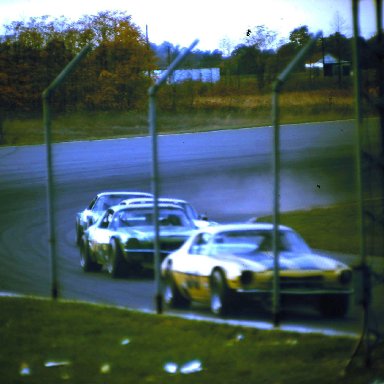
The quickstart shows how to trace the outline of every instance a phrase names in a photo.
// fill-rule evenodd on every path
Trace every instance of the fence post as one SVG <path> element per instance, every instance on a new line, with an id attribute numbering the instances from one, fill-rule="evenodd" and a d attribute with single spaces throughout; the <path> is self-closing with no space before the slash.
<path id="1" fill-rule="evenodd" d="M 59 295 L 57 272 L 56 237 L 56 227 L 54 205 L 55 198 L 54 189 L 53 168 L 51 142 L 51 115 L 50 100 L 54 91 L 66 78 L 73 70 L 81 59 L 87 54 L 91 47 L 92 46 L 85 46 L 72 60 L 42 93 L 43 111 L 43 122 L 45 135 L 46 151 L 47 175 L 47 200 L 48 222 L 49 246 L 49 255 L 51 266 L 51 295 L 53 299 L 57 299 Z"/>
<path id="2" fill-rule="evenodd" d="M 158 156 L 157 134 L 156 127 L 156 96 L 157 92 L 161 86 L 178 66 L 197 44 L 199 40 L 195 40 L 187 49 L 183 50 L 169 66 L 168 68 L 155 83 L 155 84 L 148 89 L 149 101 L 149 131 L 152 141 L 152 176 L 151 180 L 152 192 L 154 196 L 154 202 L 153 215 L 155 236 L 154 241 L 154 266 L 155 276 L 156 292 L 155 297 L 156 311 L 159 315 L 163 309 L 162 300 L 160 266 L 160 247 L 159 234 L 158 211 L 159 185 Z"/>
<path id="3" fill-rule="evenodd" d="M 272 167 L 274 180 L 273 181 L 274 188 L 273 207 L 273 251 L 274 259 L 273 282 L 273 293 L 272 307 L 274 327 L 280 325 L 280 296 L 279 261 L 278 238 L 279 217 L 280 209 L 280 138 L 279 115 L 279 106 L 278 97 L 281 89 L 284 83 L 290 74 L 306 57 L 318 38 L 322 35 L 322 32 L 318 32 L 300 51 L 277 78 L 273 85 L 272 104 L 273 136 L 273 160 Z"/>

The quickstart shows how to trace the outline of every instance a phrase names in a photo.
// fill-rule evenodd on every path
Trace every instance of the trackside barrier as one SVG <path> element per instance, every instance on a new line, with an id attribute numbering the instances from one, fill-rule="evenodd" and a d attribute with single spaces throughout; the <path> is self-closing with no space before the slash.
<path id="1" fill-rule="evenodd" d="M 149 128 L 152 144 L 152 175 L 151 182 L 152 192 L 154 196 L 154 205 L 153 216 L 155 233 L 154 250 L 155 255 L 154 260 L 155 281 L 156 287 L 156 294 L 155 298 L 156 310 L 158 314 L 162 313 L 162 300 L 160 268 L 160 253 L 159 234 L 158 211 L 159 183 L 158 158 L 157 132 L 156 129 L 156 96 L 157 92 L 161 86 L 178 66 L 192 50 L 197 44 L 199 40 L 196 39 L 190 46 L 182 51 L 170 65 L 166 71 L 162 75 L 148 90 L 149 100 L 149 114 L 148 118 Z"/>
<path id="2" fill-rule="evenodd" d="M 56 226 L 54 206 L 55 197 L 54 188 L 52 156 L 51 141 L 51 110 L 50 105 L 51 97 L 56 88 L 58 88 L 67 77 L 75 68 L 78 64 L 89 51 L 91 48 L 90 44 L 82 49 L 43 92 L 42 94 L 43 110 L 43 123 L 45 135 L 47 171 L 47 200 L 48 222 L 49 244 L 49 257 L 51 265 L 51 294 L 53 299 L 57 299 L 59 295 L 57 272 L 56 237 Z"/>
<path id="3" fill-rule="evenodd" d="M 281 89 L 284 83 L 292 71 L 307 57 L 318 38 L 323 34 L 320 30 L 301 50 L 282 72 L 278 76 L 273 85 L 272 102 L 273 137 L 273 162 L 272 166 L 273 174 L 274 195 L 273 200 L 273 246 L 274 264 L 272 309 L 274 326 L 278 326 L 280 323 L 280 295 L 279 272 L 278 234 L 280 203 L 279 197 L 280 193 L 280 139 L 279 116 L 279 101 L 278 97 Z"/>

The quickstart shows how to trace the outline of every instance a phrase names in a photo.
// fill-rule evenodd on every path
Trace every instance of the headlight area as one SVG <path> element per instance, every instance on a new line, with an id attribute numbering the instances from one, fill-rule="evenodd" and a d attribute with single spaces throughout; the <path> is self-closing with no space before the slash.
<path id="1" fill-rule="evenodd" d="M 240 276 L 239 279 L 242 287 L 246 287 L 253 283 L 254 279 L 254 274 L 252 271 L 246 270 L 244 271 L 242 271 Z"/>
<path id="2" fill-rule="evenodd" d="M 344 269 L 344 270 L 339 271 L 338 277 L 338 281 L 343 285 L 349 285 L 352 281 L 352 271 L 348 269 Z"/>
<path id="3" fill-rule="evenodd" d="M 348 287 L 352 282 L 352 270 L 348 268 L 343 268 L 339 269 L 330 271 L 326 271 L 324 274 L 324 287 L 335 287 L 333 288 L 342 287 Z"/>

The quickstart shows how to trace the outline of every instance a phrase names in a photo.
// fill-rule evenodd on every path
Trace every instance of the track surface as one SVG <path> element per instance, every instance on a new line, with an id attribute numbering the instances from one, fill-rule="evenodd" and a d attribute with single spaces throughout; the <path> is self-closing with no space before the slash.
<path id="1" fill-rule="evenodd" d="M 155 284 L 150 274 L 131 279 L 113 280 L 104 273 L 84 274 L 79 267 L 79 252 L 74 243 L 74 214 L 86 206 L 97 192 L 105 190 L 130 190 L 151 191 L 151 140 L 147 137 L 127 139 L 62 143 L 53 146 L 55 194 L 54 193 L 57 242 L 59 294 L 62 298 L 91 301 L 153 311 L 154 307 Z M 272 212 L 273 179 L 271 171 L 272 127 L 165 136 L 159 137 L 160 179 L 161 195 L 188 199 L 201 212 L 206 212 L 211 219 L 222 222 L 242 221 Z M 46 164 L 45 146 L 0 147 L 0 291 L 47 296 L 51 294 L 51 282 L 47 219 Z M 286 211 L 355 200 L 354 126 L 350 120 L 330 123 L 293 125 L 281 127 L 281 210 Z M 329 329 L 357 333 L 361 328 L 361 310 L 352 303 L 350 312 L 345 320 L 323 320 L 317 313 L 305 309 L 286 311 L 282 323 L 319 329 Z M 259 309 L 251 309 L 239 314 L 236 320 L 255 324 L 272 321 L 270 312 Z M 196 306 L 184 313 L 189 316 L 211 317 L 207 309 Z M 383 324 L 383 309 L 374 301 L 375 314 Z M 380 290 L 374 297 L 383 297 Z"/>

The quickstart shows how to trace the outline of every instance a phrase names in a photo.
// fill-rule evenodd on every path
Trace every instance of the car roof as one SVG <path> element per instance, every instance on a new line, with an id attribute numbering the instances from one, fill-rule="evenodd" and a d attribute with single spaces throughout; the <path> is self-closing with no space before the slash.
<path id="1" fill-rule="evenodd" d="M 131 205 L 126 205 L 122 204 L 116 205 L 110 208 L 110 210 L 112 210 L 115 212 L 123 210 L 131 210 L 141 208 L 153 208 L 155 204 L 148 202 L 150 203 L 139 203 Z M 176 209 L 184 213 L 184 210 L 179 206 L 175 204 L 167 203 L 161 203 L 157 205 L 160 208 L 169 208 Z"/>
<path id="2" fill-rule="evenodd" d="M 125 204 L 139 204 L 140 202 L 147 203 L 152 203 L 154 200 L 154 196 L 149 196 L 134 198 L 129 198 L 125 200 L 123 200 L 120 204 L 124 205 Z M 187 201 L 181 199 L 175 198 L 169 198 L 159 197 L 158 199 L 158 203 L 171 203 L 180 204 L 187 203 Z"/>
<path id="3" fill-rule="evenodd" d="M 141 195 L 143 199 L 145 197 L 146 197 L 150 198 L 154 196 L 151 193 L 135 191 L 105 191 L 97 194 L 97 197 L 99 197 L 107 195 L 120 195 L 129 197 L 130 196 L 136 196 Z"/>
<path id="4" fill-rule="evenodd" d="M 268 230 L 273 231 L 273 223 L 265 223 L 261 222 L 259 223 L 238 223 L 224 224 L 220 224 L 212 226 L 208 226 L 203 228 L 198 232 L 207 232 L 212 234 L 216 234 L 222 232 L 229 231 L 242 230 L 246 231 L 247 230 Z M 292 230 L 292 228 L 283 225 L 279 225 L 279 230 Z"/>
<path id="5" fill-rule="evenodd" d="M 187 203 L 187 201 L 183 199 L 175 198 L 165 197 L 161 197 L 160 200 L 166 202 L 184 203 Z"/>

